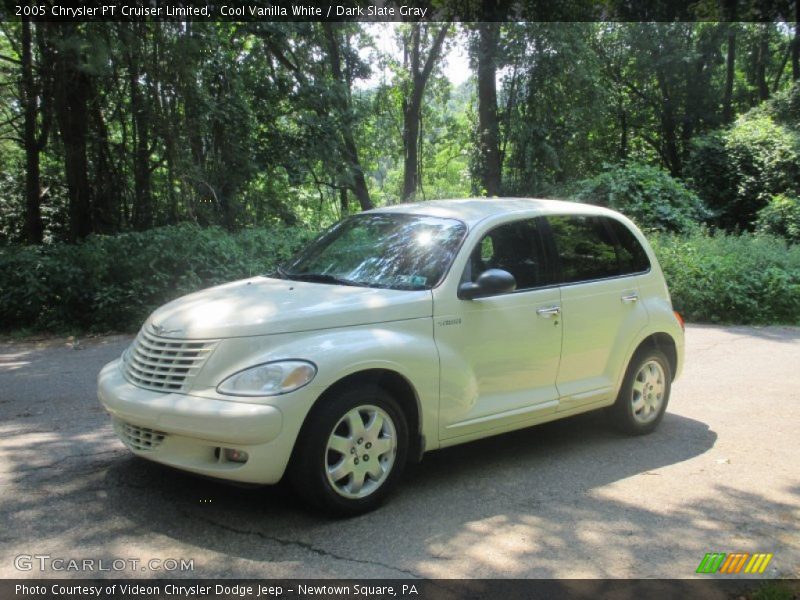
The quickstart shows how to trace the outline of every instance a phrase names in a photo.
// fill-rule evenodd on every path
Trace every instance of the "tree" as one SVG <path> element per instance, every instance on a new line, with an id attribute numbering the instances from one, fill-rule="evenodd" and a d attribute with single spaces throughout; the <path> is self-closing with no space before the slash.
<path id="1" fill-rule="evenodd" d="M 130 109 L 132 120 L 132 133 L 134 149 L 132 155 L 133 160 L 134 186 L 133 224 L 138 230 L 151 228 L 154 221 L 154 210 L 151 186 L 150 145 L 151 124 L 150 119 L 151 112 L 147 82 L 143 82 L 144 75 L 142 62 L 147 60 L 147 44 L 150 39 L 144 23 L 132 23 L 122 31 L 125 48 L 125 58 L 130 98 Z"/>
<path id="2" fill-rule="evenodd" d="M 323 27 L 327 44 L 328 54 L 333 79 L 337 87 L 336 94 L 338 108 L 341 115 L 348 117 L 351 113 L 351 92 L 349 79 L 346 81 L 342 71 L 340 45 L 334 25 L 329 22 L 323 22 Z M 374 207 L 370 198 L 359 156 L 357 147 L 350 126 L 343 126 L 341 131 L 344 147 L 344 154 L 347 161 L 352 180 L 350 186 L 359 202 L 362 210 L 368 210 Z M 340 195 L 343 211 L 346 212 L 347 200 L 346 189 L 342 189 L 343 195 Z"/>
<path id="3" fill-rule="evenodd" d="M 504 105 L 501 123 L 501 152 L 504 158 L 503 189 L 505 194 L 542 196 L 554 194 L 566 183 L 595 170 L 619 150 L 617 123 L 617 112 L 621 107 L 617 101 L 621 97 L 604 76 L 603 65 L 615 62 L 600 60 L 591 47 L 599 28 L 607 26 L 590 23 L 553 24 L 549 23 L 515 23 L 504 26 L 505 65 L 499 104 Z M 612 27 L 607 35 L 616 34 Z"/>
<path id="4" fill-rule="evenodd" d="M 92 231 L 91 210 L 91 190 L 88 177 L 87 139 L 89 123 L 88 105 L 92 90 L 91 80 L 86 67 L 87 42 L 81 30 L 82 25 L 72 23 L 48 24 L 53 37 L 50 59 L 53 65 L 54 83 L 54 111 L 64 149 L 64 168 L 69 197 L 69 241 L 76 241 L 84 238 Z"/>
<path id="5" fill-rule="evenodd" d="M 449 29 L 449 25 L 444 25 L 434 34 L 427 52 L 422 46 L 422 38 L 430 38 L 431 29 L 429 25 L 413 23 L 408 36 L 404 40 L 404 66 L 408 72 L 409 88 L 403 98 L 403 124 L 404 172 L 402 194 L 402 199 L 406 201 L 414 199 L 419 183 L 419 134 L 423 95 L 434 66 L 440 55 L 442 46 Z"/>
<path id="6" fill-rule="evenodd" d="M 501 162 L 499 127 L 497 113 L 497 95 L 496 86 L 497 60 L 500 25 L 495 22 L 483 22 L 478 24 L 477 42 L 475 42 L 477 59 L 478 142 L 478 150 L 480 165 L 480 182 L 482 188 L 488 196 L 498 196 L 501 192 L 502 167 Z"/>
<path id="7" fill-rule="evenodd" d="M 595 42 L 594 46 L 610 79 L 628 107 L 626 114 L 626 125 L 641 144 L 645 144 L 661 164 L 667 168 L 673 176 L 680 176 L 688 150 L 687 141 L 697 133 L 714 126 L 718 123 L 717 107 L 719 102 L 712 75 L 713 66 L 721 62 L 722 29 L 716 24 L 662 23 L 639 23 L 620 27 L 611 25 Z"/>
<path id="8" fill-rule="evenodd" d="M 359 153 L 359 145 L 353 132 L 359 116 L 353 105 L 352 86 L 354 79 L 366 75 L 368 70 L 350 47 L 344 27 L 326 23 L 317 25 L 307 25 L 300 36 L 299 30 L 272 26 L 259 26 L 256 31 L 267 49 L 279 66 L 288 71 L 298 86 L 292 96 L 297 118 L 308 131 L 302 138 L 299 160 L 316 186 L 331 189 L 340 203 L 347 200 L 342 190 L 353 192 L 363 211 L 373 207 Z M 331 180 L 324 180 L 316 173 L 319 166 Z M 290 171 L 296 171 L 296 165 L 286 165 Z"/>
<path id="9" fill-rule="evenodd" d="M 21 25 L 21 45 L 22 49 L 21 66 L 22 75 L 20 79 L 21 87 L 20 97 L 24 112 L 24 137 L 23 142 L 26 160 L 25 213 L 25 236 L 28 243 L 37 244 L 42 242 L 44 230 L 41 211 L 40 158 L 40 154 L 46 145 L 50 126 L 50 109 L 44 105 L 45 88 L 48 83 L 48 78 L 44 73 L 44 67 L 39 65 L 40 73 L 38 79 L 35 73 L 32 33 L 32 25 L 29 19 L 24 18 Z M 38 29 L 40 36 L 41 41 L 41 29 Z"/>
<path id="10" fill-rule="evenodd" d="M 724 123 L 730 123 L 733 115 L 732 108 L 733 87 L 735 74 L 736 44 L 737 25 L 735 23 L 737 16 L 737 0 L 723 0 L 723 18 L 728 21 L 727 26 L 726 72 L 724 94 L 722 103 L 723 107 L 722 112 L 722 119 Z"/>
<path id="11" fill-rule="evenodd" d="M 766 72 L 770 54 L 769 39 L 770 29 L 762 24 L 760 33 L 758 37 L 758 48 L 756 62 L 756 77 L 758 86 L 759 98 L 762 101 L 769 100 L 770 92 L 767 82 Z"/>
<path id="12" fill-rule="evenodd" d="M 660 5 L 655 13 L 632 3 L 610 2 L 632 12 L 632 22 L 553 22 L 585 1 L 575 0 L 559 8 L 523 1 L 518 22 L 478 22 L 474 25 L 252 22 L 0 23 L 0 229 L 4 241 L 79 240 L 93 232 L 109 234 L 185 221 L 231 228 L 301 222 L 318 228 L 353 210 L 415 198 L 460 196 L 472 191 L 494 195 L 567 195 L 577 182 L 619 163 L 662 166 L 677 176 L 690 177 L 692 142 L 765 101 L 781 98 L 795 72 L 798 29 L 783 25 L 797 9 L 794 0 L 775 0 L 781 14 L 773 23 L 687 22 L 699 5 L 688 0 Z M 439 66 L 453 35 L 468 39 L 471 77 L 455 87 Z M 752 15 L 751 0 L 719 0 L 726 15 Z M 464 9 L 503 12 L 503 3 L 468 3 Z M 376 42 L 395 27 L 394 48 Z"/>

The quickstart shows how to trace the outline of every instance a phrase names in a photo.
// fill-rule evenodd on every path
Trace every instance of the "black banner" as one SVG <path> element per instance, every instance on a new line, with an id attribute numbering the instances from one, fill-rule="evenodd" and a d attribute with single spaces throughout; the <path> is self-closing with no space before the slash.
<path id="1" fill-rule="evenodd" d="M 721 579 L 720 578 L 681 580 L 642 579 L 638 580 L 420 580 L 408 579 L 388 580 L 222 580 L 176 579 L 172 580 L 82 579 L 0 580 L 0 597 L 4 600 L 80 600 L 85 599 L 114 600 L 165 600 L 169 599 L 198 600 L 266 600 L 307 598 L 391 600 L 397 599 L 416 600 L 495 599 L 512 600 L 524 598 L 533 600 L 556 598 L 635 600 L 646 598 L 650 600 L 682 598 L 702 598 L 706 600 L 726 600 L 759 591 L 763 594 L 782 594 L 774 597 L 790 598 L 797 593 L 798 580 Z"/>
<path id="2" fill-rule="evenodd" d="M 576 21 L 726 21 L 727 17 L 722 3 L 686 0 L 497 0 L 485 2 L 481 0 L 330 0 L 321 2 L 313 0 L 87 0 L 79 3 L 71 0 L 4 0 L 0 13 L 0 20 L 26 19 L 53 22 L 105 21 L 446 21 L 476 22 L 481 21 L 548 21 L 553 22 Z M 774 2 L 770 0 L 742 0 L 737 9 L 737 19 L 741 21 L 792 21 L 794 16 L 793 2 Z"/>

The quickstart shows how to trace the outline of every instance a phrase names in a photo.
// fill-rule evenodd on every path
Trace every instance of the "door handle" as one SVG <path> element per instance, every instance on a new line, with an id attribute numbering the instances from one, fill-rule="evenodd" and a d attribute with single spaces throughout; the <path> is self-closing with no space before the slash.
<path id="1" fill-rule="evenodd" d="M 622 302 L 627 303 L 632 303 L 638 301 L 639 297 L 638 293 L 636 292 L 631 292 L 631 293 L 623 295 L 621 298 Z"/>
<path id="2" fill-rule="evenodd" d="M 546 307 L 537 309 L 536 313 L 544 318 L 549 318 L 556 315 L 560 313 L 560 306 L 552 306 L 550 307 Z"/>

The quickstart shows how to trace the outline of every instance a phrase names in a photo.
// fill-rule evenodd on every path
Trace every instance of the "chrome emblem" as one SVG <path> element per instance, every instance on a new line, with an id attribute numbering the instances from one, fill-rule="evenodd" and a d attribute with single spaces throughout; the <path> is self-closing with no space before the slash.
<path id="1" fill-rule="evenodd" d="M 172 334 L 178 334 L 184 331 L 180 329 L 168 329 L 160 325 L 155 324 L 151 324 L 151 328 L 155 334 L 159 336 L 163 335 Z"/>

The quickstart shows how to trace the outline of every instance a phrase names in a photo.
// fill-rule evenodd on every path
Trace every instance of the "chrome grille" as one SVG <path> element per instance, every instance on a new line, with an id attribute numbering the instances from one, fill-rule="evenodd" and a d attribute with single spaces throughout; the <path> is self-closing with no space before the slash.
<path id="1" fill-rule="evenodd" d="M 158 337 L 143 328 L 124 355 L 123 368 L 125 376 L 132 384 L 151 390 L 166 392 L 185 392 L 188 381 L 197 374 L 217 343 L 216 340 L 209 341 L 176 339 Z"/>
<path id="2" fill-rule="evenodd" d="M 151 451 L 156 449 L 163 441 L 167 434 L 165 433 L 127 423 L 119 420 L 114 420 L 114 428 L 117 434 L 124 443 L 134 450 L 143 451 Z"/>

